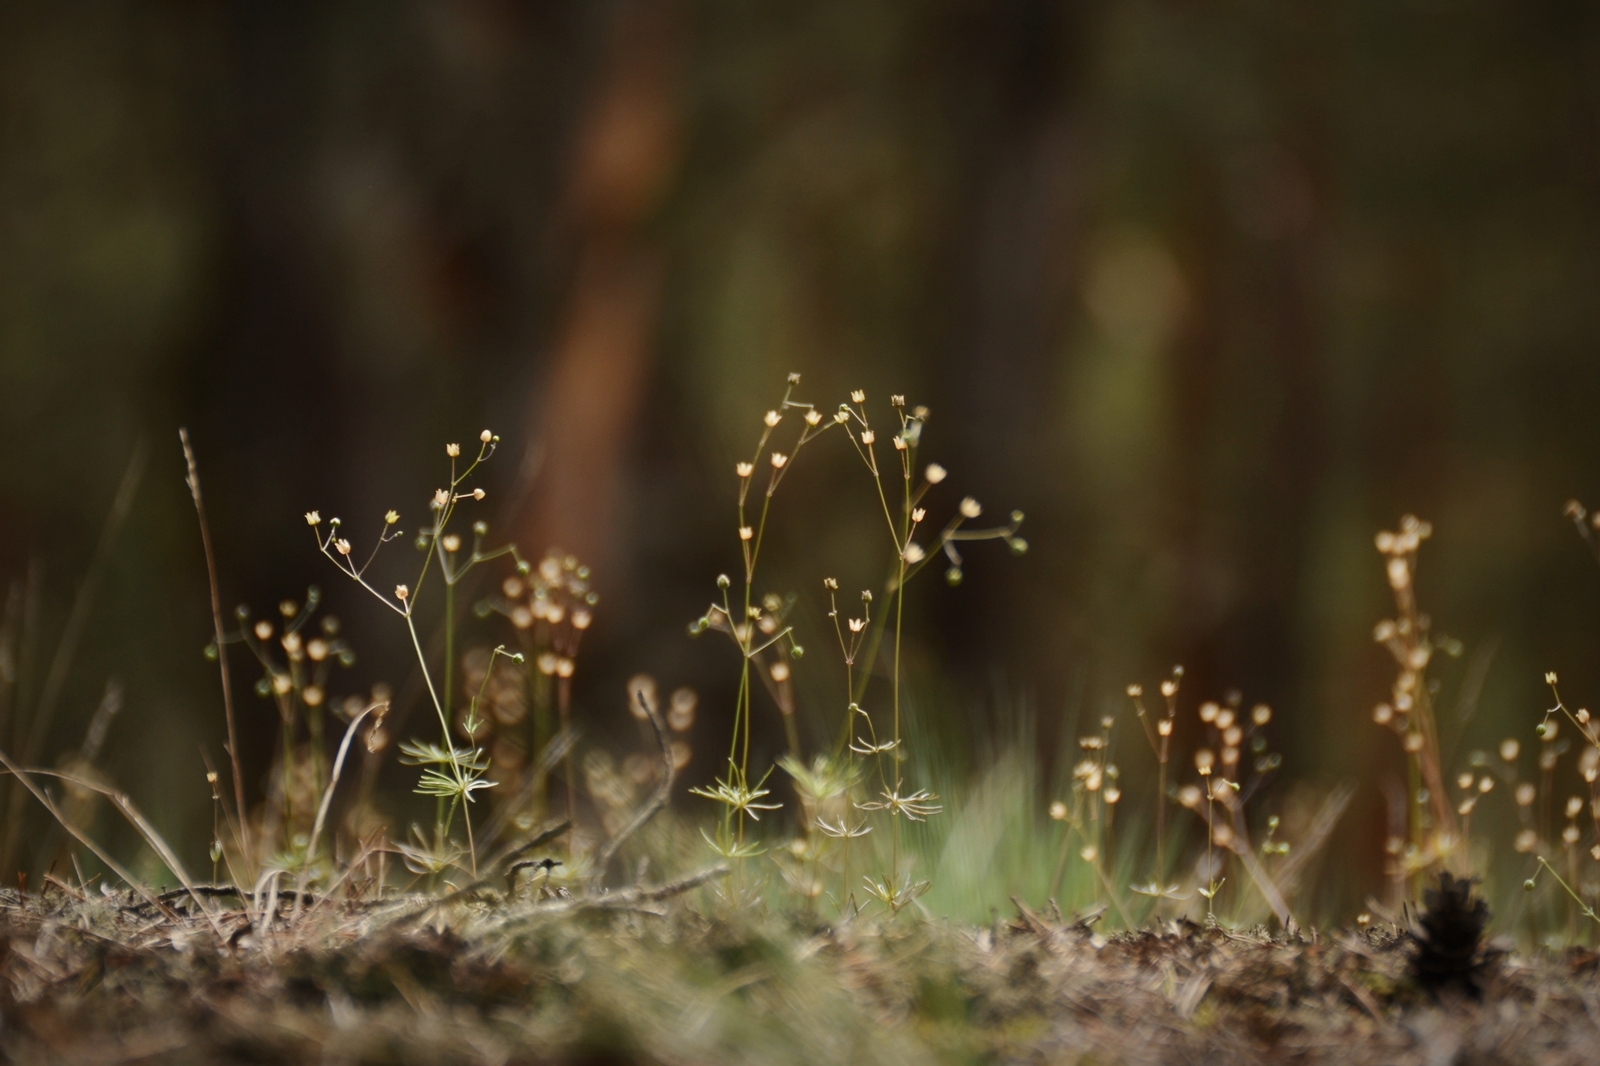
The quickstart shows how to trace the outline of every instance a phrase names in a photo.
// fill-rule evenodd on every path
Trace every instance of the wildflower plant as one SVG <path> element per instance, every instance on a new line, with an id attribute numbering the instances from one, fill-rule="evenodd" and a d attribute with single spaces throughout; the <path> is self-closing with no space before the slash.
<path id="1" fill-rule="evenodd" d="M 1391 852 L 1401 847 L 1396 868 L 1399 879 L 1415 877 L 1456 855 L 1461 839 L 1445 783 L 1439 732 L 1433 705 L 1436 686 L 1428 677 L 1428 668 L 1437 652 L 1459 657 L 1462 648 L 1456 640 L 1432 637 L 1430 617 L 1420 610 L 1414 588 L 1419 548 L 1432 534 L 1431 524 L 1406 514 L 1397 531 L 1379 532 L 1374 543 L 1385 559 L 1385 573 L 1396 602 L 1396 617 L 1378 622 L 1373 638 L 1389 650 L 1398 668 L 1390 699 L 1374 707 L 1372 721 L 1395 732 L 1407 757 L 1409 774 L 1406 796 L 1408 839 L 1400 843 L 1391 838 Z"/>
<path id="2" fill-rule="evenodd" d="M 473 522 L 469 541 L 451 528 L 458 506 L 467 501 L 480 502 L 487 496 L 484 488 L 467 485 L 482 463 L 492 456 L 500 438 L 484 429 L 476 456 L 461 467 L 461 446 L 453 443 L 445 446 L 451 469 L 447 487 L 435 490 L 429 502 L 429 520 L 413 541 L 423 559 L 414 581 L 395 585 L 392 594 L 380 590 L 368 576 L 383 546 L 402 537 L 398 511 L 388 510 L 364 562 L 357 563 L 356 547 L 343 534 L 339 517 L 324 523 L 318 511 L 305 514 L 321 553 L 404 622 L 441 732 L 439 744 L 415 742 L 402 745 L 402 758 L 424 769 L 416 792 L 436 799 L 435 824 L 431 839 L 415 827 L 405 857 L 417 867 L 435 875 L 457 864 L 463 853 L 468 856 L 471 874 L 476 878 L 478 858 L 470 811 L 475 792 L 493 786 L 482 777 L 488 765 L 481 748 L 455 746 L 451 728 L 457 616 L 456 587 L 475 566 L 509 556 L 522 576 L 531 570 L 512 544 L 486 550 L 487 524 L 481 521 Z M 436 583 L 443 588 L 444 663 L 442 685 L 435 682 L 417 625 L 418 603 Z M 456 810 L 461 811 L 468 843 L 464 851 L 449 840 Z"/>

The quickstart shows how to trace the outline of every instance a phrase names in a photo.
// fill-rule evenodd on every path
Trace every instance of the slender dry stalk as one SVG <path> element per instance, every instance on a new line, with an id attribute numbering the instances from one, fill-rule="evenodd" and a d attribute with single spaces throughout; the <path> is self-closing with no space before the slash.
<path id="1" fill-rule="evenodd" d="M 231 769 L 242 849 L 248 863 L 253 859 L 254 853 L 249 834 L 249 819 L 244 797 L 243 777 L 239 758 L 237 736 L 224 634 L 217 570 L 205 511 L 195 455 L 186 428 L 180 428 L 179 434 L 187 466 L 186 482 L 195 505 L 207 569 L 218 661 L 221 676 Z"/>
<path id="2" fill-rule="evenodd" d="M 657 708 L 640 692 L 637 696 L 657 737 L 662 755 L 662 780 L 654 796 L 603 847 L 596 861 L 593 886 L 597 888 L 603 880 L 607 867 L 622 844 L 667 804 L 675 774 L 675 769 L 667 728 Z"/>

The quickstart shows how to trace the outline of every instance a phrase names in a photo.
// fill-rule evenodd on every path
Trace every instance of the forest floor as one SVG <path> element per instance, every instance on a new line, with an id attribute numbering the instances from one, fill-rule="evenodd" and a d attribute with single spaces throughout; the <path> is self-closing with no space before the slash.
<path id="1" fill-rule="evenodd" d="M 1591 1063 L 1600 1059 L 1600 956 L 1588 949 L 1496 956 L 1472 988 L 1426 992 L 1410 977 L 1411 937 L 1388 927 L 1276 936 L 1171 922 L 1145 932 L 1101 936 L 1092 924 L 1016 908 L 1017 918 L 974 928 L 908 914 L 843 922 L 695 905 L 673 891 L 631 890 L 589 899 L 504 899 L 494 892 L 351 902 L 279 899 L 274 922 L 253 924 L 238 900 L 218 893 L 209 916 L 179 892 L 155 905 L 125 892 L 81 894 L 54 885 L 41 896 L 0 892 L 0 1051 L 8 1062 L 312 1063 L 1027 1063 Z"/>

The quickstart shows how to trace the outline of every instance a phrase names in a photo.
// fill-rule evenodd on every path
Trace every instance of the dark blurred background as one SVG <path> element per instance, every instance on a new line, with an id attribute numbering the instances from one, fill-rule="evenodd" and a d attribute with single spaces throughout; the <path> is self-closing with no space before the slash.
<path id="1" fill-rule="evenodd" d="M 443 442 L 501 433 L 481 514 L 534 555 L 557 543 L 593 564 L 602 602 L 578 668 L 578 701 L 590 739 L 631 738 L 622 682 L 636 670 L 702 691 L 693 775 L 708 778 L 728 720 L 732 650 L 684 636 L 736 559 L 732 473 L 794 370 L 802 397 L 832 407 L 853 387 L 931 407 L 925 454 L 952 469 L 936 517 L 969 491 L 995 512 L 1026 510 L 1027 557 L 974 546 L 961 588 L 929 578 L 910 597 L 917 699 L 953 744 L 1030 713 L 1044 759 L 1076 716 L 1123 706 L 1122 687 L 1187 666 L 1186 695 L 1269 701 L 1289 775 L 1364 782 L 1357 809 L 1382 810 L 1379 782 L 1402 766 L 1393 736 L 1368 721 L 1393 673 L 1370 628 L 1391 609 L 1372 535 L 1412 510 L 1436 525 L 1419 574 L 1422 602 L 1468 654 L 1443 672 L 1447 710 L 1474 654 L 1488 671 L 1465 745 L 1527 733 L 1546 701 L 1541 672 L 1556 668 L 1577 703 L 1600 691 L 1600 574 L 1560 512 L 1568 496 L 1599 497 L 1600 8 L 1555 0 L 1319 3 L 620 0 L 416 3 L 0 3 L 0 569 L 40 614 L 32 657 L 3 665 L 35 699 L 130 457 L 142 440 L 150 461 L 68 672 L 41 758 L 78 744 L 109 677 L 127 694 L 102 762 L 160 824 L 210 833 L 200 748 L 220 757 L 222 733 L 204 566 L 175 431 L 190 427 L 208 496 L 225 603 L 263 610 L 317 582 L 361 655 L 343 688 L 406 679 L 406 649 L 392 623 L 316 555 L 301 512 L 344 515 L 359 536 L 390 506 L 413 525 L 444 472 Z M 808 452 L 779 497 L 771 588 L 802 593 L 801 621 L 817 621 L 821 576 L 876 586 L 884 566 L 868 481 L 836 440 Z M 276 722 L 242 656 L 235 674 L 252 773 L 264 773 Z M 815 633 L 806 737 L 834 729 L 840 680 Z"/>

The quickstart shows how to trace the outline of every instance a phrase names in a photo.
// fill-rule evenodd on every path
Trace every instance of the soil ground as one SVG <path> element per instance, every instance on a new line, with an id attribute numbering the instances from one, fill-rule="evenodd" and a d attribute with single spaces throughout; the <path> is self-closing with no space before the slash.
<path id="1" fill-rule="evenodd" d="M 976 928 L 915 917 L 830 924 L 814 917 L 761 914 L 717 918 L 724 909 L 641 890 L 592 899 L 505 899 L 491 891 L 442 901 L 409 896 L 364 903 L 281 899 L 267 929 L 253 925 L 236 899 L 219 894 L 209 919 L 187 897 L 169 893 L 160 908 L 126 893 L 83 895 L 54 887 L 43 895 L 0 894 L 0 1050 L 10 1062 L 331 1063 L 999 1063 L 1592 1063 L 1600 1060 L 1600 957 L 1588 949 L 1499 957 L 1484 971 L 1479 998 L 1465 987 L 1425 993 L 1410 977 L 1410 937 L 1387 928 L 1270 936 L 1177 923 L 1135 934 L 1099 936 L 1092 925 L 1018 909 L 1019 918 Z"/>

